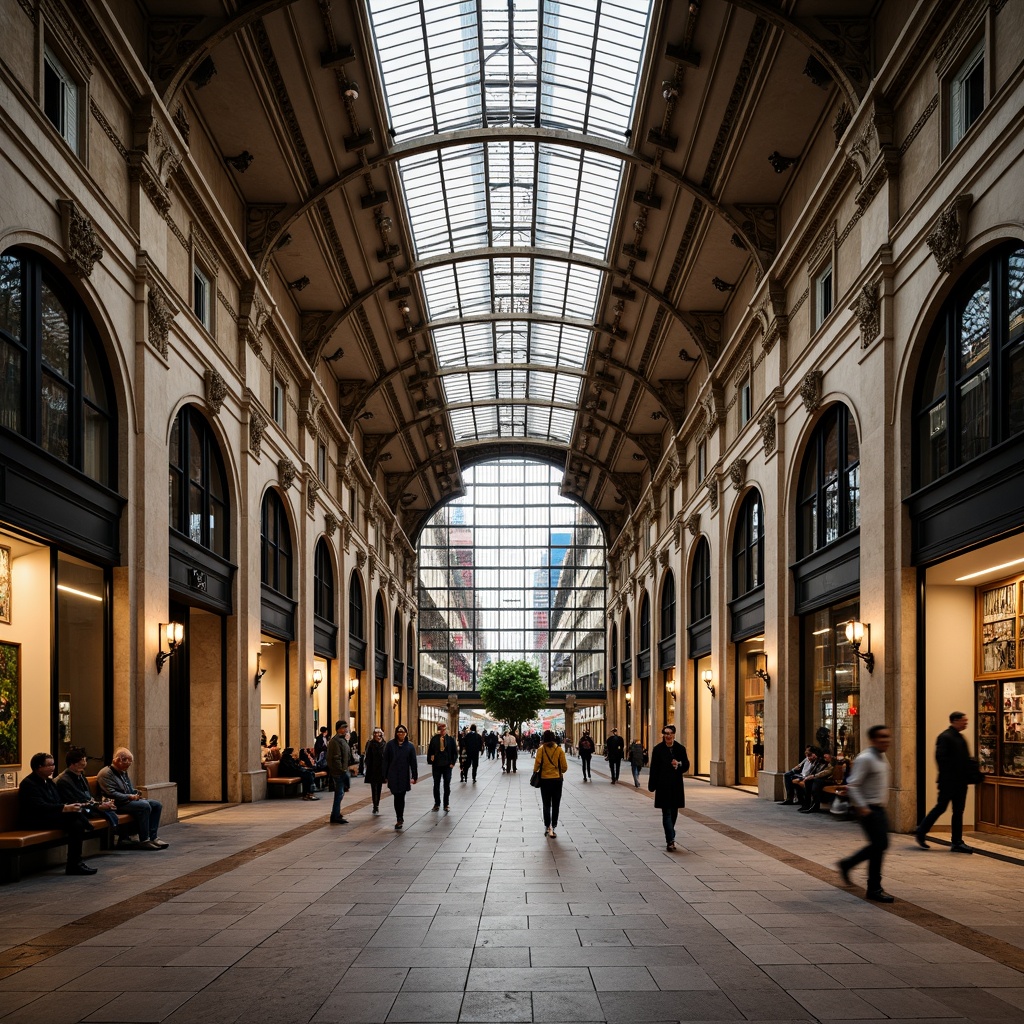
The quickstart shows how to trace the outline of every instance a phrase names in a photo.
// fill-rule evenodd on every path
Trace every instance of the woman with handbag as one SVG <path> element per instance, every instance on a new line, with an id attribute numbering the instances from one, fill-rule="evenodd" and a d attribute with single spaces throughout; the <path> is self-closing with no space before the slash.
<path id="1" fill-rule="evenodd" d="M 404 824 L 404 812 L 406 795 L 418 780 L 418 766 L 415 746 L 408 740 L 408 729 L 400 723 L 396 728 L 394 738 L 386 744 L 383 756 L 383 774 L 394 801 L 396 817 L 395 830 L 402 831 Z"/>
<path id="2" fill-rule="evenodd" d="M 545 730 L 535 759 L 534 773 L 539 775 L 540 788 L 546 837 L 556 838 L 556 832 L 564 774 L 567 770 L 567 763 L 564 751 L 556 743 L 552 730 Z"/>

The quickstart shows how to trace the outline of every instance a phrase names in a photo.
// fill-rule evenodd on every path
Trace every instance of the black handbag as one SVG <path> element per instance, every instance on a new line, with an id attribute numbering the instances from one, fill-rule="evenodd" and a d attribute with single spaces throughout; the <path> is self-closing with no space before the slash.
<path id="1" fill-rule="evenodd" d="M 541 779 L 540 770 L 533 772 L 530 779 L 530 786 L 534 788 L 540 788 L 541 784 Z"/>

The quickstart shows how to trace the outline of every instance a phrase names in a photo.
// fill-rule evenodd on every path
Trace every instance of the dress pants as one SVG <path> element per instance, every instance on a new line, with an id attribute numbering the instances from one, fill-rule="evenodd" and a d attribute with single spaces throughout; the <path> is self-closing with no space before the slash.
<path id="1" fill-rule="evenodd" d="M 963 818 L 967 796 L 967 785 L 956 787 L 939 787 L 938 802 L 928 813 L 916 830 L 922 836 L 926 835 L 934 825 L 937 820 L 952 803 L 951 836 L 951 841 L 954 846 L 963 843 Z"/>
<path id="2" fill-rule="evenodd" d="M 584 779 L 592 778 L 591 765 L 592 753 L 581 753 L 580 757 L 582 765 Z"/>
<path id="3" fill-rule="evenodd" d="M 872 805 L 869 814 L 857 818 L 868 840 L 868 845 L 841 862 L 847 871 L 864 861 L 868 860 L 868 871 L 867 892 L 872 893 L 882 889 L 882 865 L 884 854 L 888 846 L 888 824 L 886 809 L 879 805 Z"/>
<path id="4" fill-rule="evenodd" d="M 609 757 L 609 763 L 611 778 L 612 782 L 618 782 L 621 764 L 621 758 L 615 758 Z"/>
<path id="5" fill-rule="evenodd" d="M 540 791 L 542 801 L 543 815 L 545 827 L 557 827 L 563 783 L 561 778 L 557 779 L 547 779 L 541 778 Z"/>
<path id="6" fill-rule="evenodd" d="M 449 766 L 432 765 L 433 781 L 433 792 L 435 805 L 439 805 L 448 806 L 450 802 L 450 793 L 452 768 Z M 441 799 L 442 785 L 443 780 L 443 800 Z"/>

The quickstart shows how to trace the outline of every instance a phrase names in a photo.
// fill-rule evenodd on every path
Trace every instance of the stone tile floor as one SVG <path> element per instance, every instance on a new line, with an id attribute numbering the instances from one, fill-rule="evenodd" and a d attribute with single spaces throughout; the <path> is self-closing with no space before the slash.
<path id="1" fill-rule="evenodd" d="M 691 782 L 675 855 L 665 852 L 658 811 L 627 777 L 614 788 L 596 771 L 594 784 L 582 785 L 575 762 L 567 778 L 557 839 L 544 838 L 538 792 L 528 787 L 529 770 L 502 776 L 497 762 L 483 761 L 477 786 L 454 783 L 451 814 L 433 813 L 428 779 L 410 794 L 404 833 L 394 833 L 386 799 L 375 819 L 357 782 L 346 801 L 349 826 L 327 826 L 327 801 L 277 800 L 207 812 L 162 830 L 170 850 L 94 855 L 100 874 L 86 879 L 49 871 L 0 889 L 0 1022 L 269 1022 L 465 1022 L 858 1021 L 1024 1022 L 1024 865 L 1004 860 L 916 849 L 909 837 L 892 836 L 884 883 L 899 899 L 890 909 L 868 903 L 840 883 L 834 862 L 863 842 L 855 825 L 758 801 L 748 794 Z"/>

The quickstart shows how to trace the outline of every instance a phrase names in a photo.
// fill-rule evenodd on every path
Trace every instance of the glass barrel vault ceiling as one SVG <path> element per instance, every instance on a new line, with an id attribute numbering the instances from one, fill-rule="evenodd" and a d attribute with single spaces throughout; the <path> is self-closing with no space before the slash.
<path id="1" fill-rule="evenodd" d="M 652 0 L 514 3 L 510 0 L 370 0 L 369 9 L 391 132 L 402 145 L 464 129 L 493 129 L 495 138 L 437 150 L 426 149 L 399 160 L 398 171 L 408 214 L 423 292 L 456 442 L 520 436 L 567 444 L 570 440 L 604 272 L 572 260 L 573 256 L 606 261 L 622 172 L 619 158 L 586 150 L 586 136 L 622 143 L 632 118 Z M 556 129 L 578 136 L 572 143 L 516 138 L 508 131 L 517 127 Z"/>

